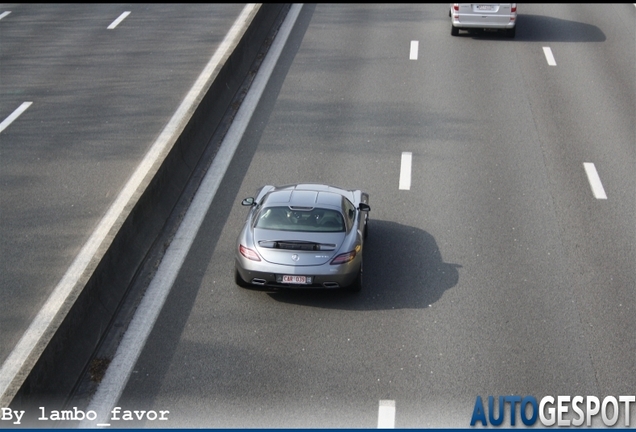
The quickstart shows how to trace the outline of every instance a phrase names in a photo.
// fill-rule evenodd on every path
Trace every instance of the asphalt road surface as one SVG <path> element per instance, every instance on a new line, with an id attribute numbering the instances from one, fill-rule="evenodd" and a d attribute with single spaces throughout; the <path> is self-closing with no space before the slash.
<path id="1" fill-rule="evenodd" d="M 0 306 L 0 366 L 12 350 L 120 191 L 174 112 L 242 10 L 242 4 L 222 5 L 50 5 L 12 4 L 0 8 L 0 123 Z"/>
<path id="2" fill-rule="evenodd" d="M 168 421 L 113 422 L 113 426 L 224 427 L 377 427 L 388 401 L 396 407 L 389 423 L 397 427 L 468 427 L 477 396 L 487 396 L 633 395 L 636 387 L 635 156 L 636 84 L 634 80 L 636 7 L 627 5 L 519 5 L 518 33 L 514 41 L 490 32 L 451 37 L 447 5 L 304 5 L 258 106 L 117 405 L 125 410 L 169 411 Z M 247 211 L 239 202 L 261 185 L 317 182 L 369 191 L 371 208 L 363 292 L 271 292 L 238 288 L 233 281 L 234 243 Z M 402 164 L 403 154 L 411 155 L 411 169 Z M 636 417 L 636 404 L 631 404 L 631 425 Z"/>
<path id="3" fill-rule="evenodd" d="M 381 400 L 395 402 L 395 427 L 469 426 L 476 396 L 545 395 L 631 395 L 636 387 L 635 158 L 635 7 L 626 5 L 520 5 L 517 38 L 511 41 L 493 33 L 450 35 L 446 6 L 319 5 L 303 7 L 274 73 L 122 396 L 118 403 L 123 409 L 170 410 L 169 426 L 246 427 L 377 427 Z M 240 289 L 232 281 L 234 242 L 246 212 L 239 202 L 262 184 L 320 182 L 368 190 L 372 207 L 369 238 L 365 253 L 365 285 L 360 295 L 332 292 L 268 292 Z M 402 153 L 411 153 L 410 188 L 399 189 Z"/>

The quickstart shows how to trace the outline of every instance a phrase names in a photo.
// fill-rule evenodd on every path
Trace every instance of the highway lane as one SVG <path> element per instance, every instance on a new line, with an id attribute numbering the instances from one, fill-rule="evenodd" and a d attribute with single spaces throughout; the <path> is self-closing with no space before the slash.
<path id="1" fill-rule="evenodd" d="M 599 387 L 608 393 L 629 392 L 634 382 L 624 379 L 626 369 L 631 371 L 636 365 L 636 341 L 631 336 L 635 327 L 634 309 L 636 246 L 636 229 L 634 222 L 636 203 L 636 178 L 634 172 L 636 133 L 634 129 L 636 84 L 629 71 L 635 68 L 634 52 L 629 48 L 635 39 L 633 5 L 622 5 L 615 8 L 577 8 L 568 17 L 562 5 L 554 14 L 580 24 L 565 23 L 572 30 L 567 37 L 557 39 L 552 47 L 567 68 L 557 67 L 558 73 L 529 78 L 537 82 L 531 104 L 541 108 L 534 111 L 542 126 L 540 138 L 545 154 L 546 164 L 553 188 L 553 197 L 568 261 L 574 300 L 579 306 L 586 338 L 597 347 L 590 355 L 597 371 L 596 379 Z M 607 201 L 591 199 L 590 191 L 579 186 L 586 179 L 580 165 L 585 162 L 594 162 L 608 194 Z M 582 31 L 590 24 L 595 24 L 603 33 L 602 43 L 575 43 L 589 41 L 595 33 Z"/>
<path id="2" fill-rule="evenodd" d="M 514 42 L 491 35 L 451 37 L 445 6 L 423 5 L 385 6 L 305 5 L 275 72 L 118 405 L 126 409 L 170 410 L 169 426 L 244 427 L 376 427 L 379 400 L 396 401 L 396 427 L 468 426 L 476 395 L 616 395 L 633 392 L 636 367 L 634 360 L 635 307 L 634 234 L 634 49 L 623 49 L 634 37 L 634 11 L 625 5 L 613 6 L 524 6 L 528 27 L 520 27 Z M 245 212 L 239 201 L 264 183 L 281 184 L 300 181 L 327 182 L 371 192 L 372 218 L 365 259 L 365 289 L 358 296 L 345 293 L 273 293 L 235 288 L 232 280 L 233 246 Z M 609 199 L 594 199 L 582 163 L 595 162 Z M 410 190 L 398 190 L 401 152 L 412 152 L 412 176 Z M 550 45 L 558 66 L 549 66 L 541 48 Z M 409 60 L 411 40 L 419 40 L 418 60 Z M 632 17 L 616 21 L 617 10 Z"/>
<path id="3" fill-rule="evenodd" d="M 172 115 L 242 10 L 243 5 L 43 5 L 14 4 L 2 6 L 2 11 L 11 11 L 0 22 L 0 60 L 2 79 L 0 86 L 0 116 L 2 121 L 26 100 L 33 103 L 0 134 L 0 244 L 2 259 L 0 270 L 0 342 L 0 364 L 5 360 L 123 186 Z M 129 14 L 108 29 L 125 11 Z"/>

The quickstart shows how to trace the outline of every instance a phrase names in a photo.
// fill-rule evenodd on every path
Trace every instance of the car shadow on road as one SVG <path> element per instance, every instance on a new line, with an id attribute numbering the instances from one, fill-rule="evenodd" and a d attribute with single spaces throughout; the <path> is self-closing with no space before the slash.
<path id="1" fill-rule="evenodd" d="M 354 293 L 344 290 L 283 290 L 268 292 L 269 296 L 277 301 L 305 306 L 351 310 L 378 310 L 426 308 L 438 301 L 446 291 L 458 283 L 461 265 L 444 262 L 437 243 L 432 235 L 421 229 L 390 221 L 369 220 L 369 232 L 364 251 L 364 268 L 363 287 L 361 292 Z"/>
<path id="2" fill-rule="evenodd" d="M 606 40 L 606 36 L 600 28 L 594 25 L 585 23 L 541 15 L 525 14 L 519 14 L 517 19 L 515 39 L 508 39 L 503 32 L 496 31 L 473 30 L 466 32 L 464 31 L 460 32 L 460 37 L 471 37 L 475 39 L 479 39 L 526 42 L 603 42 Z"/>

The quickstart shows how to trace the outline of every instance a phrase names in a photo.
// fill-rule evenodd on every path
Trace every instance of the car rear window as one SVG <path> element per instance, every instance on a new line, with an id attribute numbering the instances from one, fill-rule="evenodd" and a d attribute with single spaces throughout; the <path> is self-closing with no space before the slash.
<path id="1" fill-rule="evenodd" d="M 265 229 L 289 231 L 316 232 L 340 232 L 345 231 L 345 227 L 343 217 L 340 212 L 330 209 L 313 208 L 309 209 L 301 209 L 285 207 L 268 207 L 262 209 L 257 216 L 255 227 Z"/>

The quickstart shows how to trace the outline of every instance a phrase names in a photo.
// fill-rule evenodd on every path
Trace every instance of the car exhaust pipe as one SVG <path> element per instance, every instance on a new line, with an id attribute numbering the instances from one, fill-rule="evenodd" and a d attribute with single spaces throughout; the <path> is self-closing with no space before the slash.
<path id="1" fill-rule="evenodd" d="M 335 282 L 324 282 L 323 285 L 326 288 L 339 288 L 339 284 Z"/>
<path id="2" fill-rule="evenodd" d="M 257 285 L 262 286 L 266 284 L 266 280 L 262 279 L 255 278 L 253 279 L 252 280 L 252 284 L 253 284 Z"/>

